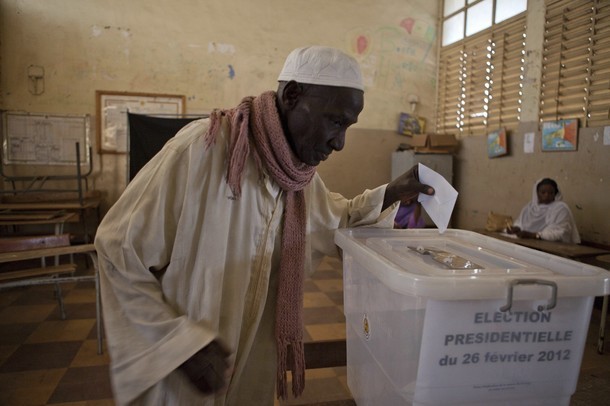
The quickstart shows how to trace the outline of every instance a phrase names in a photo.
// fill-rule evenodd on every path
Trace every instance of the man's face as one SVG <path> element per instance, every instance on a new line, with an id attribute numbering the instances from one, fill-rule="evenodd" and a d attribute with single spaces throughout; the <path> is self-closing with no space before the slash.
<path id="1" fill-rule="evenodd" d="M 316 166 L 322 161 L 326 160 L 332 152 L 342 150 L 345 144 L 345 134 L 348 127 L 357 122 L 358 116 L 363 108 L 363 92 L 356 89 L 341 87 L 310 85 L 297 85 L 301 89 L 292 106 L 285 111 L 284 123 L 289 142 L 295 153 L 303 163 L 312 166 Z"/>

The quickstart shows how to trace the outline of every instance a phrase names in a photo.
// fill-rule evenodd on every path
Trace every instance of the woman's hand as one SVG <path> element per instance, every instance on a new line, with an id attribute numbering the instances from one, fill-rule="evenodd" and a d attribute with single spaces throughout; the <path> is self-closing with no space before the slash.
<path id="1" fill-rule="evenodd" d="M 522 230 L 516 233 L 519 238 L 530 239 L 539 239 L 539 237 L 537 233 L 530 232 L 528 231 Z"/>

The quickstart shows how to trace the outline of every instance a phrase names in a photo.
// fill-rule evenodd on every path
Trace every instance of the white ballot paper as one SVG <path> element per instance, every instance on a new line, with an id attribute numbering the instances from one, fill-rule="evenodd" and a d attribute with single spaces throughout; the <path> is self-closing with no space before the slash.
<path id="1" fill-rule="evenodd" d="M 437 227 L 440 233 L 446 231 L 455 203 L 457 199 L 458 193 L 443 176 L 422 164 L 419 162 L 418 167 L 419 181 L 434 188 L 435 194 L 431 196 L 420 193 L 417 200 L 422 204 L 423 207 Z"/>

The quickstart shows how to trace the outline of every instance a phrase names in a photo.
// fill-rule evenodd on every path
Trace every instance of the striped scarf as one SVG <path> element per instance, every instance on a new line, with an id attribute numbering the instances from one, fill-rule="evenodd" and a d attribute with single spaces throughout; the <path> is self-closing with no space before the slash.
<path id="1" fill-rule="evenodd" d="M 245 97 L 235 109 L 213 111 L 206 141 L 208 147 L 213 144 L 223 116 L 226 116 L 230 124 L 229 162 L 227 174 L 227 182 L 236 197 L 240 197 L 242 175 L 252 144 L 255 148 L 253 156 L 259 166 L 263 166 L 285 193 L 284 221 L 282 233 L 280 266 L 276 308 L 276 321 L 275 332 L 277 347 L 277 397 L 285 400 L 287 393 L 287 383 L 286 374 L 288 357 L 293 356 L 292 391 L 295 397 L 299 396 L 304 389 L 305 362 L 304 355 L 302 323 L 303 287 L 305 252 L 306 209 L 303 189 L 313 178 L 316 168 L 302 163 L 292 151 L 283 131 L 276 103 L 276 93 L 271 91 L 262 94 L 258 97 Z"/>

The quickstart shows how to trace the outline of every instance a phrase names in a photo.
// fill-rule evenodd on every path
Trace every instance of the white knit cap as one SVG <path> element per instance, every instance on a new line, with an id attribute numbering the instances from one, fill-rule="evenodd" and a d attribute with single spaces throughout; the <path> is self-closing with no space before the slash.
<path id="1" fill-rule="evenodd" d="M 340 50 L 335 48 L 320 46 L 310 46 L 295 49 L 288 55 L 283 68 L 278 78 L 278 81 L 288 81 L 293 80 L 300 83 L 353 88 L 360 90 L 364 90 L 363 80 L 358 62 L 352 57 Z"/>

